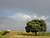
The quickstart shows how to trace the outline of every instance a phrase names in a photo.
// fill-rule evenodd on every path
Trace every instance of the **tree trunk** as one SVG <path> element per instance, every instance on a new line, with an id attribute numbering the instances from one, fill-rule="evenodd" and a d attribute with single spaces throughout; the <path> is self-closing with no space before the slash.
<path id="1" fill-rule="evenodd" d="M 35 36 L 37 36 L 37 32 L 35 32 Z"/>

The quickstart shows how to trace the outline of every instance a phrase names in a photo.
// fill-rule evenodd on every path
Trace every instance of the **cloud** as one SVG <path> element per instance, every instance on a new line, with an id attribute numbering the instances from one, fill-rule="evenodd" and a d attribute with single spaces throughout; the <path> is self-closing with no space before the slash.
<path id="1" fill-rule="evenodd" d="M 15 15 L 11 16 L 8 17 L 15 20 L 30 20 L 31 18 L 32 17 L 28 15 L 23 13 L 16 13 Z"/>
<path id="2" fill-rule="evenodd" d="M 36 13 L 35 15 L 34 13 L 33 18 L 34 19 L 39 19 Z"/>
<path id="3" fill-rule="evenodd" d="M 43 16 L 45 15 L 40 16 L 36 15 L 32 16 L 34 15 L 31 16 L 27 14 L 23 13 L 17 13 L 15 14 L 10 16 L 6 18 L 4 17 L 0 17 L 0 30 L 7 30 L 5 29 L 9 30 L 7 29 L 16 30 L 25 30 L 24 27 L 25 29 L 26 22 L 25 21 L 29 20 L 34 18 L 34 17 L 39 19 L 39 18 L 48 20 L 47 19 L 50 17 L 48 16 Z M 49 27 L 50 23 L 50 22 L 47 22 L 47 30 L 49 30 L 50 26 Z"/>
<path id="4" fill-rule="evenodd" d="M 16 21 L 12 19 L 8 18 L 8 19 L 4 17 L 0 17 L 0 30 L 9 30 L 7 29 L 14 30 L 23 30 L 25 26 L 25 22 L 23 21 Z"/>
<path id="5" fill-rule="evenodd" d="M 24 28 L 24 25 L 25 25 L 25 19 L 26 21 L 34 18 L 38 18 L 39 19 L 40 18 L 40 19 L 49 20 L 47 22 L 49 22 L 49 24 L 47 23 L 47 25 L 50 30 L 50 26 L 48 26 L 48 25 L 50 25 L 50 0 L 0 0 L 0 16 L 4 16 L 4 17 L 0 17 L 0 30 L 2 27 L 3 26 L 3 29 L 4 29 L 4 26 L 6 30 L 6 26 L 8 28 L 10 27 L 10 30 L 11 28 L 14 29 L 16 27 L 16 30 L 18 26 L 22 30 Z M 22 12 L 22 13 L 18 13 L 18 12 Z M 5 24 L 8 24 L 5 26 Z M 15 24 L 18 24 L 15 26 Z M 23 27 L 22 29 L 20 27 Z M 36 14 L 33 13 L 36 13 Z M 12 15 L 10 16 L 10 15 Z M 19 25 L 17 26 L 17 25 Z M 22 25 L 20 26 L 20 25 Z M 16 12 L 17 12 L 17 13 Z M 32 12 L 32 13 L 31 12 Z M 15 13 L 16 13 L 16 14 Z M 13 15 L 14 14 L 14 15 Z M 33 14 L 34 14 L 34 15 Z M 37 14 L 37 15 L 36 14 Z M 24 21 L 23 21 L 24 20 Z M 22 22 L 22 23 L 21 23 Z M 13 28 L 12 28 L 13 27 Z"/>
<path id="6" fill-rule="evenodd" d="M 33 19 L 39 19 L 48 20 L 49 16 L 43 16 L 45 15 L 40 16 L 36 15 L 33 15 Z"/>
<path id="7" fill-rule="evenodd" d="M 26 23 L 26 21 L 31 19 L 31 16 L 23 13 L 17 13 L 15 14 L 10 16 L 4 17 L 0 17 L 0 30 L 9 30 L 7 29 L 14 30 L 24 30 Z"/>
<path id="8" fill-rule="evenodd" d="M 41 16 L 40 19 L 46 20 L 50 17 L 46 16 L 48 17 L 44 16 Z"/>

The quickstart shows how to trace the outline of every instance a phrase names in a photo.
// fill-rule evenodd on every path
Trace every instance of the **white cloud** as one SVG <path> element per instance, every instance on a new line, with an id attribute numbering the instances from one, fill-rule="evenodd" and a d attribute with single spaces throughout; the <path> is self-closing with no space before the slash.
<path id="1" fill-rule="evenodd" d="M 42 17 L 40 19 L 46 20 L 50 17 L 46 16 L 48 17 L 44 16 L 40 16 Z"/>
<path id="2" fill-rule="evenodd" d="M 16 13 L 15 15 L 11 16 L 8 17 L 15 20 L 30 20 L 31 18 L 32 17 L 28 15 L 23 13 Z"/>
<path id="3" fill-rule="evenodd" d="M 34 15 L 34 19 L 40 19 L 35 15 Z"/>
<path id="4" fill-rule="evenodd" d="M 36 14 L 34 14 L 32 18 L 33 19 L 41 19 L 46 20 L 50 17 L 48 16 L 43 16 L 45 15 L 39 16 Z"/>

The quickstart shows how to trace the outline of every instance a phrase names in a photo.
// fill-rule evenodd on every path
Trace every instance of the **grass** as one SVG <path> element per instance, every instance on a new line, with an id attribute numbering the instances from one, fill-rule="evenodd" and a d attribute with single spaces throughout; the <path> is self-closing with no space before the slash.
<path id="1" fill-rule="evenodd" d="M 44 33 L 46 32 L 41 32 L 37 34 L 40 36 L 50 36 L 50 32 Z"/>
<path id="2" fill-rule="evenodd" d="M 50 38 L 50 32 L 45 32 L 47 33 L 43 32 L 38 33 L 38 35 L 36 36 L 34 36 L 34 33 L 29 33 L 23 32 L 11 31 L 5 35 L 1 35 L 5 32 L 3 31 L 1 32 L 0 33 L 0 38 Z"/>

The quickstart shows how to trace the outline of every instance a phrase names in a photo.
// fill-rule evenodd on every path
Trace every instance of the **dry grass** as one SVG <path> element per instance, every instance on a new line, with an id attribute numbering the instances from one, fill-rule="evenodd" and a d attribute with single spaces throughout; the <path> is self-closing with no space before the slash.
<path id="1" fill-rule="evenodd" d="M 35 36 L 31 33 L 21 32 L 9 32 L 11 33 L 7 34 L 9 38 L 50 38 L 50 36 Z"/>
<path id="2" fill-rule="evenodd" d="M 21 32 L 11 31 L 11 32 L 1 37 L 0 38 L 50 38 L 50 36 L 35 36 L 31 33 Z"/>
<path id="3" fill-rule="evenodd" d="M 50 37 L 46 36 L 12 36 L 9 38 L 50 38 Z"/>

